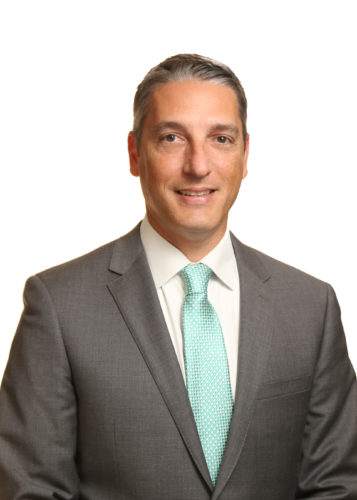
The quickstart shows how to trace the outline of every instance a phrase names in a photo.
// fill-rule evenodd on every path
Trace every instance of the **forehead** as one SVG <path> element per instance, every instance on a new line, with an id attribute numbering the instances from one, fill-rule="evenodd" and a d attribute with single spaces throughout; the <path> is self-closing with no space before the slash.
<path id="1" fill-rule="evenodd" d="M 184 81 L 170 82 L 158 85 L 151 94 L 148 107 L 147 118 L 149 122 L 166 119 L 175 120 L 195 119 L 198 120 L 207 119 L 218 120 L 223 119 L 226 121 L 240 122 L 238 99 L 234 91 L 228 86 L 211 82 L 205 82 L 194 80 L 188 80 Z"/>

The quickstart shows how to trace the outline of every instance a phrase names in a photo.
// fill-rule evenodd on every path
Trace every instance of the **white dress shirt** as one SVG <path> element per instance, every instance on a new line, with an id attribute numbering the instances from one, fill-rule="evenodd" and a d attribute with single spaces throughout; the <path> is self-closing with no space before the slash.
<path id="1" fill-rule="evenodd" d="M 185 368 L 183 352 L 183 337 L 181 325 L 181 315 L 185 292 L 183 279 L 179 273 L 185 266 L 191 263 L 185 255 L 156 232 L 145 217 L 142 222 L 140 229 L 141 238 L 146 254 L 156 288 L 163 313 L 184 379 L 185 380 Z M 208 285 L 208 298 L 215 309 L 220 321 L 226 349 L 230 373 L 230 377 L 233 399 L 235 395 L 238 357 L 239 317 L 239 277 L 236 261 L 228 229 L 224 236 L 215 248 L 200 261 L 210 267 L 213 272 Z"/>

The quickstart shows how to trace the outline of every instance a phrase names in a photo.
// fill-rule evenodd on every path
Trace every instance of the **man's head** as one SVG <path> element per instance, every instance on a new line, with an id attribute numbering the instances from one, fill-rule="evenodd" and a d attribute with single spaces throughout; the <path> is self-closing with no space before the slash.
<path id="1" fill-rule="evenodd" d="M 139 176 L 146 204 L 147 215 L 150 223 L 162 236 L 181 250 L 192 260 L 199 260 L 221 240 L 226 228 L 228 213 L 237 196 L 242 179 L 246 176 L 249 140 L 245 125 L 246 115 L 246 101 L 243 89 L 234 74 L 226 67 L 209 59 L 194 55 L 182 55 L 168 59 L 149 72 L 138 88 L 135 101 L 135 112 L 134 131 L 129 133 L 128 142 L 131 174 Z M 172 73 L 167 68 L 176 68 Z"/>
<path id="2" fill-rule="evenodd" d="M 247 101 L 244 90 L 239 80 L 230 68 L 222 63 L 200 55 L 194 54 L 179 54 L 168 58 L 150 70 L 139 85 L 135 94 L 133 110 L 134 114 L 133 132 L 139 147 L 142 131 L 142 126 L 148 111 L 149 102 L 151 94 L 156 87 L 161 84 L 170 82 L 192 80 L 203 81 L 215 83 L 229 87 L 235 92 L 239 105 L 239 110 L 240 118 L 242 123 L 244 142 L 247 134 Z"/>

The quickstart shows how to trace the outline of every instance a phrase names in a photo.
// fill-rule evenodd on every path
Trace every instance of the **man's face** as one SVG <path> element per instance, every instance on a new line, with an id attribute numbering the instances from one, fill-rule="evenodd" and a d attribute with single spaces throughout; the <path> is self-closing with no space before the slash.
<path id="1" fill-rule="evenodd" d="M 237 196 L 242 179 L 247 175 L 248 139 L 244 148 L 242 125 L 239 115 L 238 102 L 233 90 L 228 87 L 210 82 L 190 81 L 164 83 L 156 87 L 151 96 L 147 115 L 143 123 L 140 147 L 138 151 L 133 134 L 129 134 L 128 140 L 131 172 L 134 176 L 139 176 L 146 204 L 148 218 L 152 226 L 167 240 L 179 247 L 181 241 L 202 241 L 206 238 L 219 241 L 225 232 L 228 213 Z"/>

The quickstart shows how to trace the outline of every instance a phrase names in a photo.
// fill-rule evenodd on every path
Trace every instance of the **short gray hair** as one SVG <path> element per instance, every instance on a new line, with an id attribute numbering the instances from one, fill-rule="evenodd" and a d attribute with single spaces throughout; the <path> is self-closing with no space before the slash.
<path id="1" fill-rule="evenodd" d="M 139 85 L 135 94 L 133 110 L 134 114 L 133 132 L 139 148 L 143 123 L 148 111 L 150 97 L 155 87 L 161 84 L 170 82 L 192 80 L 207 81 L 230 87 L 235 93 L 238 101 L 240 118 L 242 123 L 244 144 L 246 143 L 247 129 L 247 101 L 244 90 L 239 80 L 232 70 L 227 66 L 210 58 L 195 54 L 179 54 L 168 58 L 150 70 Z"/>

